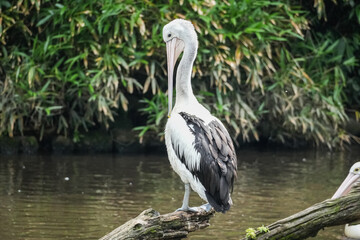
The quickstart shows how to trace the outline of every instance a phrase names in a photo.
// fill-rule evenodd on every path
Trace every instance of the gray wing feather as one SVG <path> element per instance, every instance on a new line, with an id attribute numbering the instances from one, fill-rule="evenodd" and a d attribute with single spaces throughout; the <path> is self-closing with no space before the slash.
<path id="1" fill-rule="evenodd" d="M 184 119 L 189 127 L 189 130 L 194 134 L 195 138 L 194 147 L 201 156 L 200 163 L 200 169 L 191 171 L 199 180 L 202 183 L 206 190 L 206 195 L 210 204 L 214 207 L 216 211 L 220 211 L 224 212 L 228 210 L 231 202 L 230 193 L 232 191 L 234 181 L 237 176 L 237 160 L 235 150 L 229 134 L 220 122 L 216 120 L 211 121 L 209 124 L 205 125 L 203 120 L 196 116 L 181 112 L 180 114 Z"/>

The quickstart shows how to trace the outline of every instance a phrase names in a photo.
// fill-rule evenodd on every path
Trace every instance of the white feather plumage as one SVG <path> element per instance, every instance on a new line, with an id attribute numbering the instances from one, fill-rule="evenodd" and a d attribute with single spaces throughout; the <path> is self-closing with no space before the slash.
<path id="1" fill-rule="evenodd" d="M 223 151 L 224 148 L 219 147 L 221 139 L 215 131 L 223 131 L 224 127 L 218 119 L 211 115 L 209 111 L 199 103 L 192 92 L 191 81 L 192 66 L 196 56 L 198 47 L 197 36 L 193 26 L 189 21 L 181 20 L 174 20 L 165 26 L 163 30 L 163 38 L 166 43 L 168 64 L 169 108 L 169 118 L 165 130 L 165 140 L 170 163 L 173 169 L 180 177 L 185 184 L 185 193 L 182 207 L 177 210 L 191 210 L 188 205 L 190 191 L 189 186 L 205 201 L 211 201 L 215 210 L 225 212 L 230 208 L 231 200 L 230 196 L 223 195 L 220 201 L 219 190 L 219 185 L 226 193 L 232 186 L 234 177 L 236 176 L 236 159 L 233 152 L 231 154 L 231 161 L 221 166 L 230 168 L 228 178 L 232 178 L 230 182 L 224 182 L 225 178 L 220 171 L 214 164 L 215 161 L 220 161 L 217 156 L 217 151 Z M 181 51 L 183 51 L 183 55 L 177 69 L 176 78 L 176 102 L 172 110 L 172 94 L 173 70 L 175 62 Z M 204 139 L 205 136 L 200 137 L 203 140 L 199 142 L 199 135 L 204 133 L 205 130 L 208 135 L 213 136 L 215 140 L 208 138 Z M 188 122 L 189 118 L 183 116 L 189 116 L 196 119 L 194 123 Z M 205 209 L 209 210 L 210 204 L 206 204 Z M 227 131 L 220 136 L 228 136 Z M 215 128 L 208 132 L 211 126 Z M 224 144 L 228 144 L 226 138 Z M 207 141 L 205 147 L 203 141 Z M 233 148 L 232 143 L 230 143 L 232 150 Z M 205 169 L 200 169 L 202 165 Z M 198 124 L 195 128 L 194 124 Z M 226 152 L 224 156 L 228 155 Z"/>
<path id="2" fill-rule="evenodd" d="M 165 140 L 170 163 L 173 169 L 180 177 L 184 183 L 189 183 L 192 189 L 199 194 L 199 195 L 203 200 L 207 201 L 204 187 L 200 182 L 189 170 L 199 170 L 200 166 L 200 154 L 196 151 L 194 146 L 195 138 L 185 121 L 179 114 L 181 112 L 185 112 L 192 115 L 195 115 L 204 121 L 205 125 L 214 120 L 221 122 L 218 119 L 211 115 L 209 111 L 204 107 L 194 98 L 193 100 L 189 100 L 185 103 L 180 101 L 176 102 L 171 116 L 168 120 L 165 130 Z M 176 148 L 179 146 L 180 154 L 185 154 L 186 167 L 179 159 L 174 151 L 173 146 Z"/>

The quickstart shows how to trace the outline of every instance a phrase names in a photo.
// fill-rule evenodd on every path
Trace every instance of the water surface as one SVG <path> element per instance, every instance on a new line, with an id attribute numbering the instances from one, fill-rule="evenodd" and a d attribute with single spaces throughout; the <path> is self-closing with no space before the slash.
<path id="1" fill-rule="evenodd" d="M 127 156 L 98 154 L 100 155 L 72 155 L 0 156 L 0 239 L 8 240 L 47 239 L 97 239 L 128 220 L 136 216 L 143 210 L 151 207 L 162 213 L 172 212 L 181 206 L 183 194 L 183 185 L 180 179 L 170 168 L 166 155 L 133 155 Z M 290 151 L 258 150 L 240 150 L 238 154 L 239 162 L 238 179 L 235 186 L 233 196 L 234 205 L 228 213 L 215 215 L 211 220 L 209 228 L 190 234 L 190 239 L 239 239 L 247 228 L 266 225 L 295 213 L 332 196 L 353 163 L 360 160 L 360 149 L 335 153 L 312 151 Z M 338 226 L 320 231 L 316 240 L 341 239 L 343 227 Z M 190 197 L 190 206 L 196 206 L 203 203 L 195 192 Z"/>

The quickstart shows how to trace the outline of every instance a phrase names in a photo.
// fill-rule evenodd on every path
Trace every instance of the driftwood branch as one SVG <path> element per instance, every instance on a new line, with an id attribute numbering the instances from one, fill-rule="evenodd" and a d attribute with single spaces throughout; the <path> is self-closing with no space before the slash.
<path id="1" fill-rule="evenodd" d="M 100 239 L 101 240 L 145 239 L 177 239 L 186 238 L 189 233 L 199 229 L 205 228 L 209 226 L 209 219 L 214 215 L 214 211 L 207 212 L 203 211 L 197 213 L 180 211 L 161 215 L 156 211 L 152 209 L 147 209 L 135 218 L 130 220 Z"/>
<path id="2" fill-rule="evenodd" d="M 360 187 L 356 187 L 348 196 L 333 200 L 329 199 L 314 205 L 300 212 L 271 224 L 267 226 L 270 232 L 264 233 L 256 232 L 257 235 L 256 240 L 274 239 L 278 240 L 285 239 L 290 240 L 305 239 L 309 237 L 313 237 L 317 235 L 318 231 L 326 227 L 340 225 L 344 225 L 360 219 Z M 244 238 L 241 240 L 245 240 L 248 238 Z"/>

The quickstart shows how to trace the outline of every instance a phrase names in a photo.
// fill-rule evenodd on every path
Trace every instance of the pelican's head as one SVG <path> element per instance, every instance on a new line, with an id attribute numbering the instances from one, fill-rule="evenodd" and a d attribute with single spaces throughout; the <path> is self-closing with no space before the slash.
<path id="1" fill-rule="evenodd" d="M 163 31 L 163 39 L 166 43 L 167 58 L 168 78 L 168 116 L 169 118 L 172 108 L 173 82 L 173 72 L 176 61 L 181 53 L 186 47 L 191 46 L 195 46 L 197 49 L 197 35 L 195 31 L 194 27 L 191 22 L 186 20 L 180 19 L 175 19 L 169 23 L 164 26 Z"/>
<path id="2" fill-rule="evenodd" d="M 346 195 L 351 189 L 351 188 L 356 181 L 359 180 L 360 176 L 360 162 L 356 162 L 350 169 L 348 176 L 345 179 L 335 193 L 332 198 L 333 199 Z"/>

